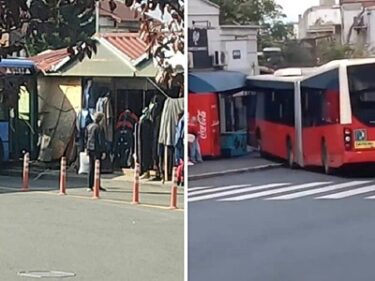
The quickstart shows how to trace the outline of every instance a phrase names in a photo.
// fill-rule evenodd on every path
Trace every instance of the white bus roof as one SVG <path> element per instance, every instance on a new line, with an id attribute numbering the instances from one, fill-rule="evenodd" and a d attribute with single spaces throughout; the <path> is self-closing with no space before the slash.
<path id="1" fill-rule="evenodd" d="M 326 64 L 319 67 L 290 68 L 281 69 L 276 71 L 274 74 L 249 76 L 248 75 L 247 80 L 252 81 L 269 81 L 289 83 L 305 80 L 334 69 L 339 69 L 340 67 L 344 67 L 365 64 L 370 64 L 375 63 L 375 58 L 367 58 L 365 59 L 350 59 L 338 60 L 332 61 Z"/>

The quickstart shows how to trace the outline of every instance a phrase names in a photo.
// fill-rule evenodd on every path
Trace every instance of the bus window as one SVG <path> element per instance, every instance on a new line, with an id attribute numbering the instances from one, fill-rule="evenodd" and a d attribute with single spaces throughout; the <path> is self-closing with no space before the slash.
<path id="1" fill-rule="evenodd" d="M 357 119 L 365 124 L 372 126 L 375 126 L 375 80 L 373 74 L 375 70 L 375 64 L 367 64 L 365 65 L 352 66 L 348 67 L 348 73 L 349 87 L 351 103 L 352 113 Z"/>
<path id="2" fill-rule="evenodd" d="M 339 92 L 337 91 L 327 91 L 324 93 L 323 108 L 323 120 L 324 120 L 326 124 L 335 124 L 339 123 Z"/>

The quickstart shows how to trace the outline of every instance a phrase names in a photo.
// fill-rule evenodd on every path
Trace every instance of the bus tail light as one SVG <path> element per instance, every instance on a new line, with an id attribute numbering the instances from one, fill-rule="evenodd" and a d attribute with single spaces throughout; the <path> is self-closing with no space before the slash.
<path id="1" fill-rule="evenodd" d="M 351 150 L 352 148 L 352 130 L 348 128 L 344 128 L 344 141 L 345 149 L 347 150 Z"/>

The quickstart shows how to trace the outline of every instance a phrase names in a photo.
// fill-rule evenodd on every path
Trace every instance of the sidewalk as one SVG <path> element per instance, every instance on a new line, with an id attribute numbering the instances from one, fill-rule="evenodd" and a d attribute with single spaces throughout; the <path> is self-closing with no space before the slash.
<path id="1" fill-rule="evenodd" d="M 226 158 L 211 160 L 207 160 L 202 163 L 199 163 L 188 167 L 188 181 L 203 179 L 213 177 L 221 176 L 231 174 L 247 172 L 256 171 L 275 168 L 279 167 L 283 165 L 282 163 L 275 162 L 261 158 L 257 152 L 250 152 L 248 155 L 240 157 L 234 158 Z"/>
<path id="2" fill-rule="evenodd" d="M 32 180 L 41 179 L 54 179 L 59 176 L 60 172 L 59 167 L 57 163 L 53 163 L 50 168 L 45 167 L 43 168 L 30 162 L 30 177 Z M 133 183 L 134 179 L 134 171 L 130 169 L 125 174 L 119 171 L 116 171 L 112 173 L 103 173 L 101 176 L 102 179 L 120 181 L 128 183 Z M 2 167 L 0 170 L 0 175 L 8 176 L 21 177 L 22 175 L 22 166 L 19 164 L 8 167 Z M 74 171 L 68 167 L 67 174 L 68 178 L 81 179 L 87 180 L 87 174 L 78 174 Z M 147 179 L 140 179 L 140 182 L 145 184 L 157 186 L 163 186 L 162 181 L 154 181 Z M 172 181 L 167 181 L 163 184 L 168 185 L 172 184 Z"/>
<path id="3" fill-rule="evenodd" d="M 102 178 L 101 185 L 108 190 L 106 192 L 100 191 L 100 197 L 105 201 L 114 201 L 114 202 L 130 204 L 132 202 L 133 190 L 133 184 L 129 182 L 125 182 L 121 180 L 113 179 L 108 179 Z M 140 183 L 140 204 L 147 205 L 158 206 L 164 208 L 168 208 L 170 204 L 171 184 L 166 184 L 152 185 L 145 183 Z M 93 194 L 89 191 L 87 191 L 87 185 L 86 178 L 74 178 L 67 176 L 67 196 L 72 196 L 91 199 Z M 30 192 L 37 191 L 50 193 L 58 195 L 59 189 L 59 177 L 45 179 L 45 178 L 36 179 L 31 177 L 30 180 Z M 21 192 L 22 182 L 22 177 L 18 177 L 0 176 L 0 193 L 16 193 Z M 178 209 L 184 209 L 184 187 L 179 187 L 177 191 Z"/>

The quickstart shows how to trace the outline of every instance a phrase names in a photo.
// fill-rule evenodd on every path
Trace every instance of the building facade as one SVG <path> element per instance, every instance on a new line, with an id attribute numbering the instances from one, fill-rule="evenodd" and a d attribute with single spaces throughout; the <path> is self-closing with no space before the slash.
<path id="1" fill-rule="evenodd" d="M 299 17 L 298 30 L 298 34 L 297 38 L 301 40 L 328 37 L 334 38 L 338 42 L 356 48 L 360 48 L 364 49 L 370 53 L 374 53 L 375 47 L 375 16 L 374 12 L 375 6 L 375 1 L 371 0 L 340 0 L 339 4 L 332 3 L 335 1 L 329 1 L 321 0 L 320 5 L 307 9 L 305 13 Z"/>
<path id="2" fill-rule="evenodd" d="M 189 0 L 189 7 L 188 25 L 189 29 L 189 49 L 190 69 L 207 69 L 214 68 L 231 71 L 239 71 L 249 75 L 254 74 L 258 71 L 257 48 L 257 37 L 258 27 L 254 25 L 221 25 L 219 20 L 220 10 L 219 6 L 207 0 Z"/>

